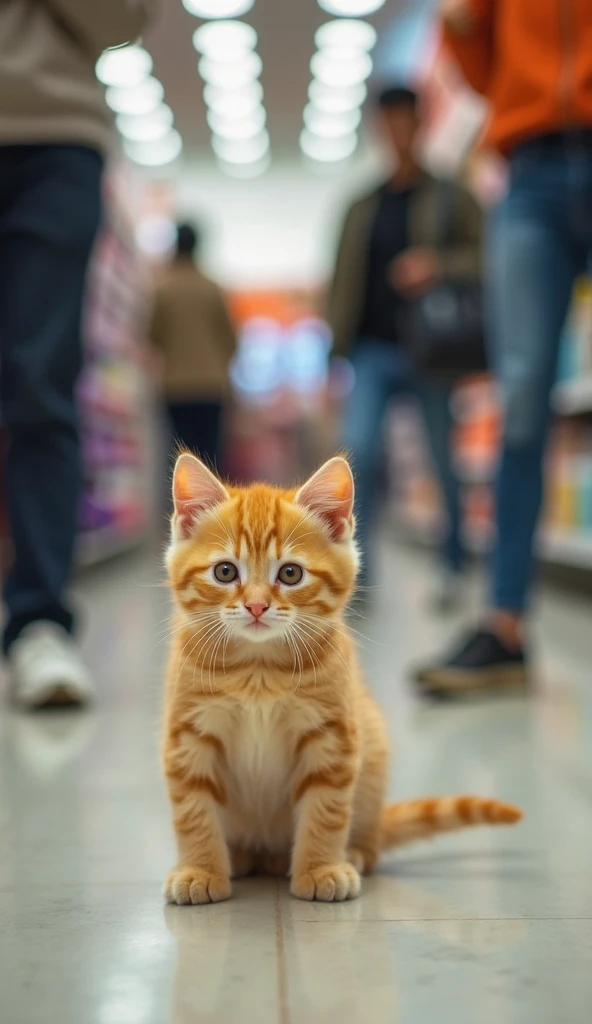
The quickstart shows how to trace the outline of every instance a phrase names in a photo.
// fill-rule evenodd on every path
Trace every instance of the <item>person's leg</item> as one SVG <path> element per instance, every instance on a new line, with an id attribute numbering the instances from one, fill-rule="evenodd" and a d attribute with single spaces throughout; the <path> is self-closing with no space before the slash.
<path id="1" fill-rule="evenodd" d="M 529 595 L 533 562 L 533 541 L 543 493 L 543 459 L 550 415 L 550 395 L 555 377 L 559 342 L 575 277 L 585 266 L 586 249 L 572 215 L 573 191 L 568 187 L 567 164 L 561 154 L 540 153 L 513 162 L 511 192 L 491 218 L 487 237 L 486 270 L 493 366 L 500 385 L 503 417 L 503 440 L 496 487 L 496 520 L 497 534 L 492 563 L 492 608 L 483 627 L 471 633 L 452 655 L 419 669 L 414 677 L 424 691 L 447 695 L 486 686 L 523 685 L 529 679 L 523 639 L 523 617 Z"/>
<path id="2" fill-rule="evenodd" d="M 393 347 L 381 343 L 363 342 L 354 355 L 355 384 L 346 407 L 342 437 L 345 450 L 351 458 L 355 476 L 356 496 L 355 514 L 356 518 L 356 538 L 361 556 L 360 580 L 366 584 L 372 577 L 372 555 L 370 539 L 374 520 L 377 477 L 381 448 L 382 429 L 387 405 L 395 386 L 393 378 L 396 374 L 397 354 Z"/>
<path id="3" fill-rule="evenodd" d="M 219 453 L 219 443 L 222 406 L 220 402 L 193 400 L 195 401 L 173 402 L 169 404 L 168 411 L 173 431 L 174 441 L 191 450 L 215 469 Z"/>
<path id="4" fill-rule="evenodd" d="M 426 379 L 419 382 L 418 390 L 429 444 L 434 466 L 444 501 L 447 518 L 447 522 L 443 548 L 443 558 L 446 565 L 453 573 L 459 573 L 463 565 L 463 551 L 461 535 L 462 526 L 459 481 L 453 464 L 451 444 L 453 423 L 451 408 L 452 387 L 446 382 Z"/>
<path id="5" fill-rule="evenodd" d="M 576 275 L 582 267 L 582 250 L 574 241 L 552 204 L 525 203 L 524 197 L 511 195 L 491 222 L 488 243 L 488 269 L 491 307 L 491 339 L 495 373 L 500 384 L 503 418 L 503 440 L 496 485 L 496 538 L 492 562 L 492 605 L 501 628 L 513 620 L 517 628 L 527 603 L 533 568 L 533 543 L 543 495 L 543 461 L 550 416 L 550 393 L 555 380 L 560 337 Z"/>
<path id="6" fill-rule="evenodd" d="M 71 576 L 81 480 L 79 432 L 74 389 L 82 365 L 81 308 L 86 270 L 100 218 L 101 159 L 97 153 L 82 147 L 23 147 L 16 160 L 13 149 L 9 160 L 0 148 L 2 195 L 0 202 L 0 379 L 2 414 L 8 438 L 5 472 L 9 518 L 14 546 L 14 561 L 3 590 L 9 614 L 3 641 L 5 652 L 26 626 L 39 620 L 50 620 L 71 632 L 74 621 L 65 594 Z"/>
<path id="7" fill-rule="evenodd" d="M 208 401 L 198 402 L 198 414 L 196 423 L 197 435 L 197 450 L 208 465 L 215 469 L 218 465 L 220 456 L 220 433 L 222 413 L 222 406 L 220 402 Z"/>

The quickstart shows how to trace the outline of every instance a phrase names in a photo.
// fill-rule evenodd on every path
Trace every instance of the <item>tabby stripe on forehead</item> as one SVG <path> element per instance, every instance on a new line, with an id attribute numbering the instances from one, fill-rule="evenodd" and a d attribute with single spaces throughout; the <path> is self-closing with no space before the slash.
<path id="1" fill-rule="evenodd" d="M 242 494 L 239 498 L 237 510 L 237 530 L 236 535 L 235 556 L 238 560 L 240 556 L 241 548 L 241 543 L 244 531 L 244 498 Z"/>
<path id="2" fill-rule="evenodd" d="M 275 503 L 275 508 L 274 525 L 276 545 L 276 558 L 279 560 L 281 552 L 280 533 L 281 521 L 281 507 L 280 498 L 278 494 Z"/>

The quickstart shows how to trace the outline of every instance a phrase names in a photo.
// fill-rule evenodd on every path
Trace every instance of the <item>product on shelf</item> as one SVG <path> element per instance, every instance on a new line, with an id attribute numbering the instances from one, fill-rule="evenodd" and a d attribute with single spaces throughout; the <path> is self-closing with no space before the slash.
<path id="1" fill-rule="evenodd" d="M 80 557 L 83 562 L 95 561 L 137 543 L 148 530 L 149 505 L 147 479 L 147 453 L 148 449 L 147 404 L 148 387 L 144 367 L 144 338 L 148 293 L 146 274 L 142 260 L 135 246 L 132 229 L 121 194 L 122 179 L 115 175 L 108 179 L 105 226 L 96 248 L 90 272 L 85 305 L 85 367 L 79 386 L 83 448 L 84 483 L 80 511 Z"/>

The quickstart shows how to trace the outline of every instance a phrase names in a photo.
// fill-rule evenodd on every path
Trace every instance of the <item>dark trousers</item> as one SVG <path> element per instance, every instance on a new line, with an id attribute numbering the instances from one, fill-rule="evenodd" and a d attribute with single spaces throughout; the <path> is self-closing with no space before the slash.
<path id="1" fill-rule="evenodd" d="M 101 156 L 89 147 L 73 145 L 0 146 L 0 396 L 2 420 L 7 439 L 5 474 L 7 506 L 14 547 L 14 561 L 3 590 L 8 616 L 4 637 L 5 651 L 26 625 L 39 619 L 50 619 L 71 630 L 74 622 L 64 594 L 71 575 L 81 479 L 79 434 L 74 390 L 82 364 L 81 309 L 87 265 L 100 219 Z"/>
<path id="2" fill-rule="evenodd" d="M 419 400 L 435 469 L 440 485 L 447 514 L 447 525 L 442 554 L 444 563 L 456 572 L 463 564 L 463 550 L 461 538 L 461 510 L 458 481 L 452 460 L 450 439 L 452 420 L 450 405 L 451 389 L 447 382 L 418 379 L 407 350 L 379 339 L 361 339 L 352 357 L 355 374 L 355 382 L 346 412 L 343 435 L 344 445 L 352 458 L 356 476 L 356 535 L 362 558 L 362 579 L 372 579 L 371 544 L 373 533 L 377 475 L 381 448 L 380 441 L 385 415 L 390 401 L 403 394 L 415 394 Z"/>
<path id="3" fill-rule="evenodd" d="M 194 452 L 204 459 L 208 465 L 215 467 L 219 456 L 220 436 L 220 426 L 222 407 L 221 402 L 193 400 L 195 401 L 172 402 L 168 403 L 168 410 L 175 441 Z"/>

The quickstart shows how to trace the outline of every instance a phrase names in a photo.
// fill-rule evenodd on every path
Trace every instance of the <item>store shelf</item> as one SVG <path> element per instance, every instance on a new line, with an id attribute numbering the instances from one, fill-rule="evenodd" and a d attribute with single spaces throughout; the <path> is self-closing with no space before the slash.
<path id="1" fill-rule="evenodd" d="M 543 533 L 540 543 L 539 554 L 544 560 L 556 564 L 588 570 L 592 570 L 592 529 L 586 531 L 578 530 L 569 531 L 553 530 L 548 530 Z"/>
<path id="2" fill-rule="evenodd" d="M 541 535 L 538 546 L 538 558 L 547 563 L 585 570 L 592 571 L 592 530 L 569 530 L 547 529 Z M 395 512 L 391 523 L 398 534 L 416 543 L 433 545 L 438 542 L 439 529 L 436 521 L 412 519 L 402 511 Z M 463 540 L 468 550 L 474 555 L 483 555 L 488 553 L 492 543 L 492 529 L 483 523 L 469 525 L 465 530 Z"/>
<path id="3" fill-rule="evenodd" d="M 567 416 L 592 415 L 592 374 L 573 380 L 562 382 L 556 385 L 553 395 L 553 404 L 555 411 L 561 415 Z"/>
<path id="4" fill-rule="evenodd" d="M 105 527 L 80 534 L 77 542 L 78 564 L 82 567 L 89 567 L 108 559 L 135 549 L 141 546 L 146 539 L 145 534 L 131 533 L 127 534 L 112 527 Z"/>

